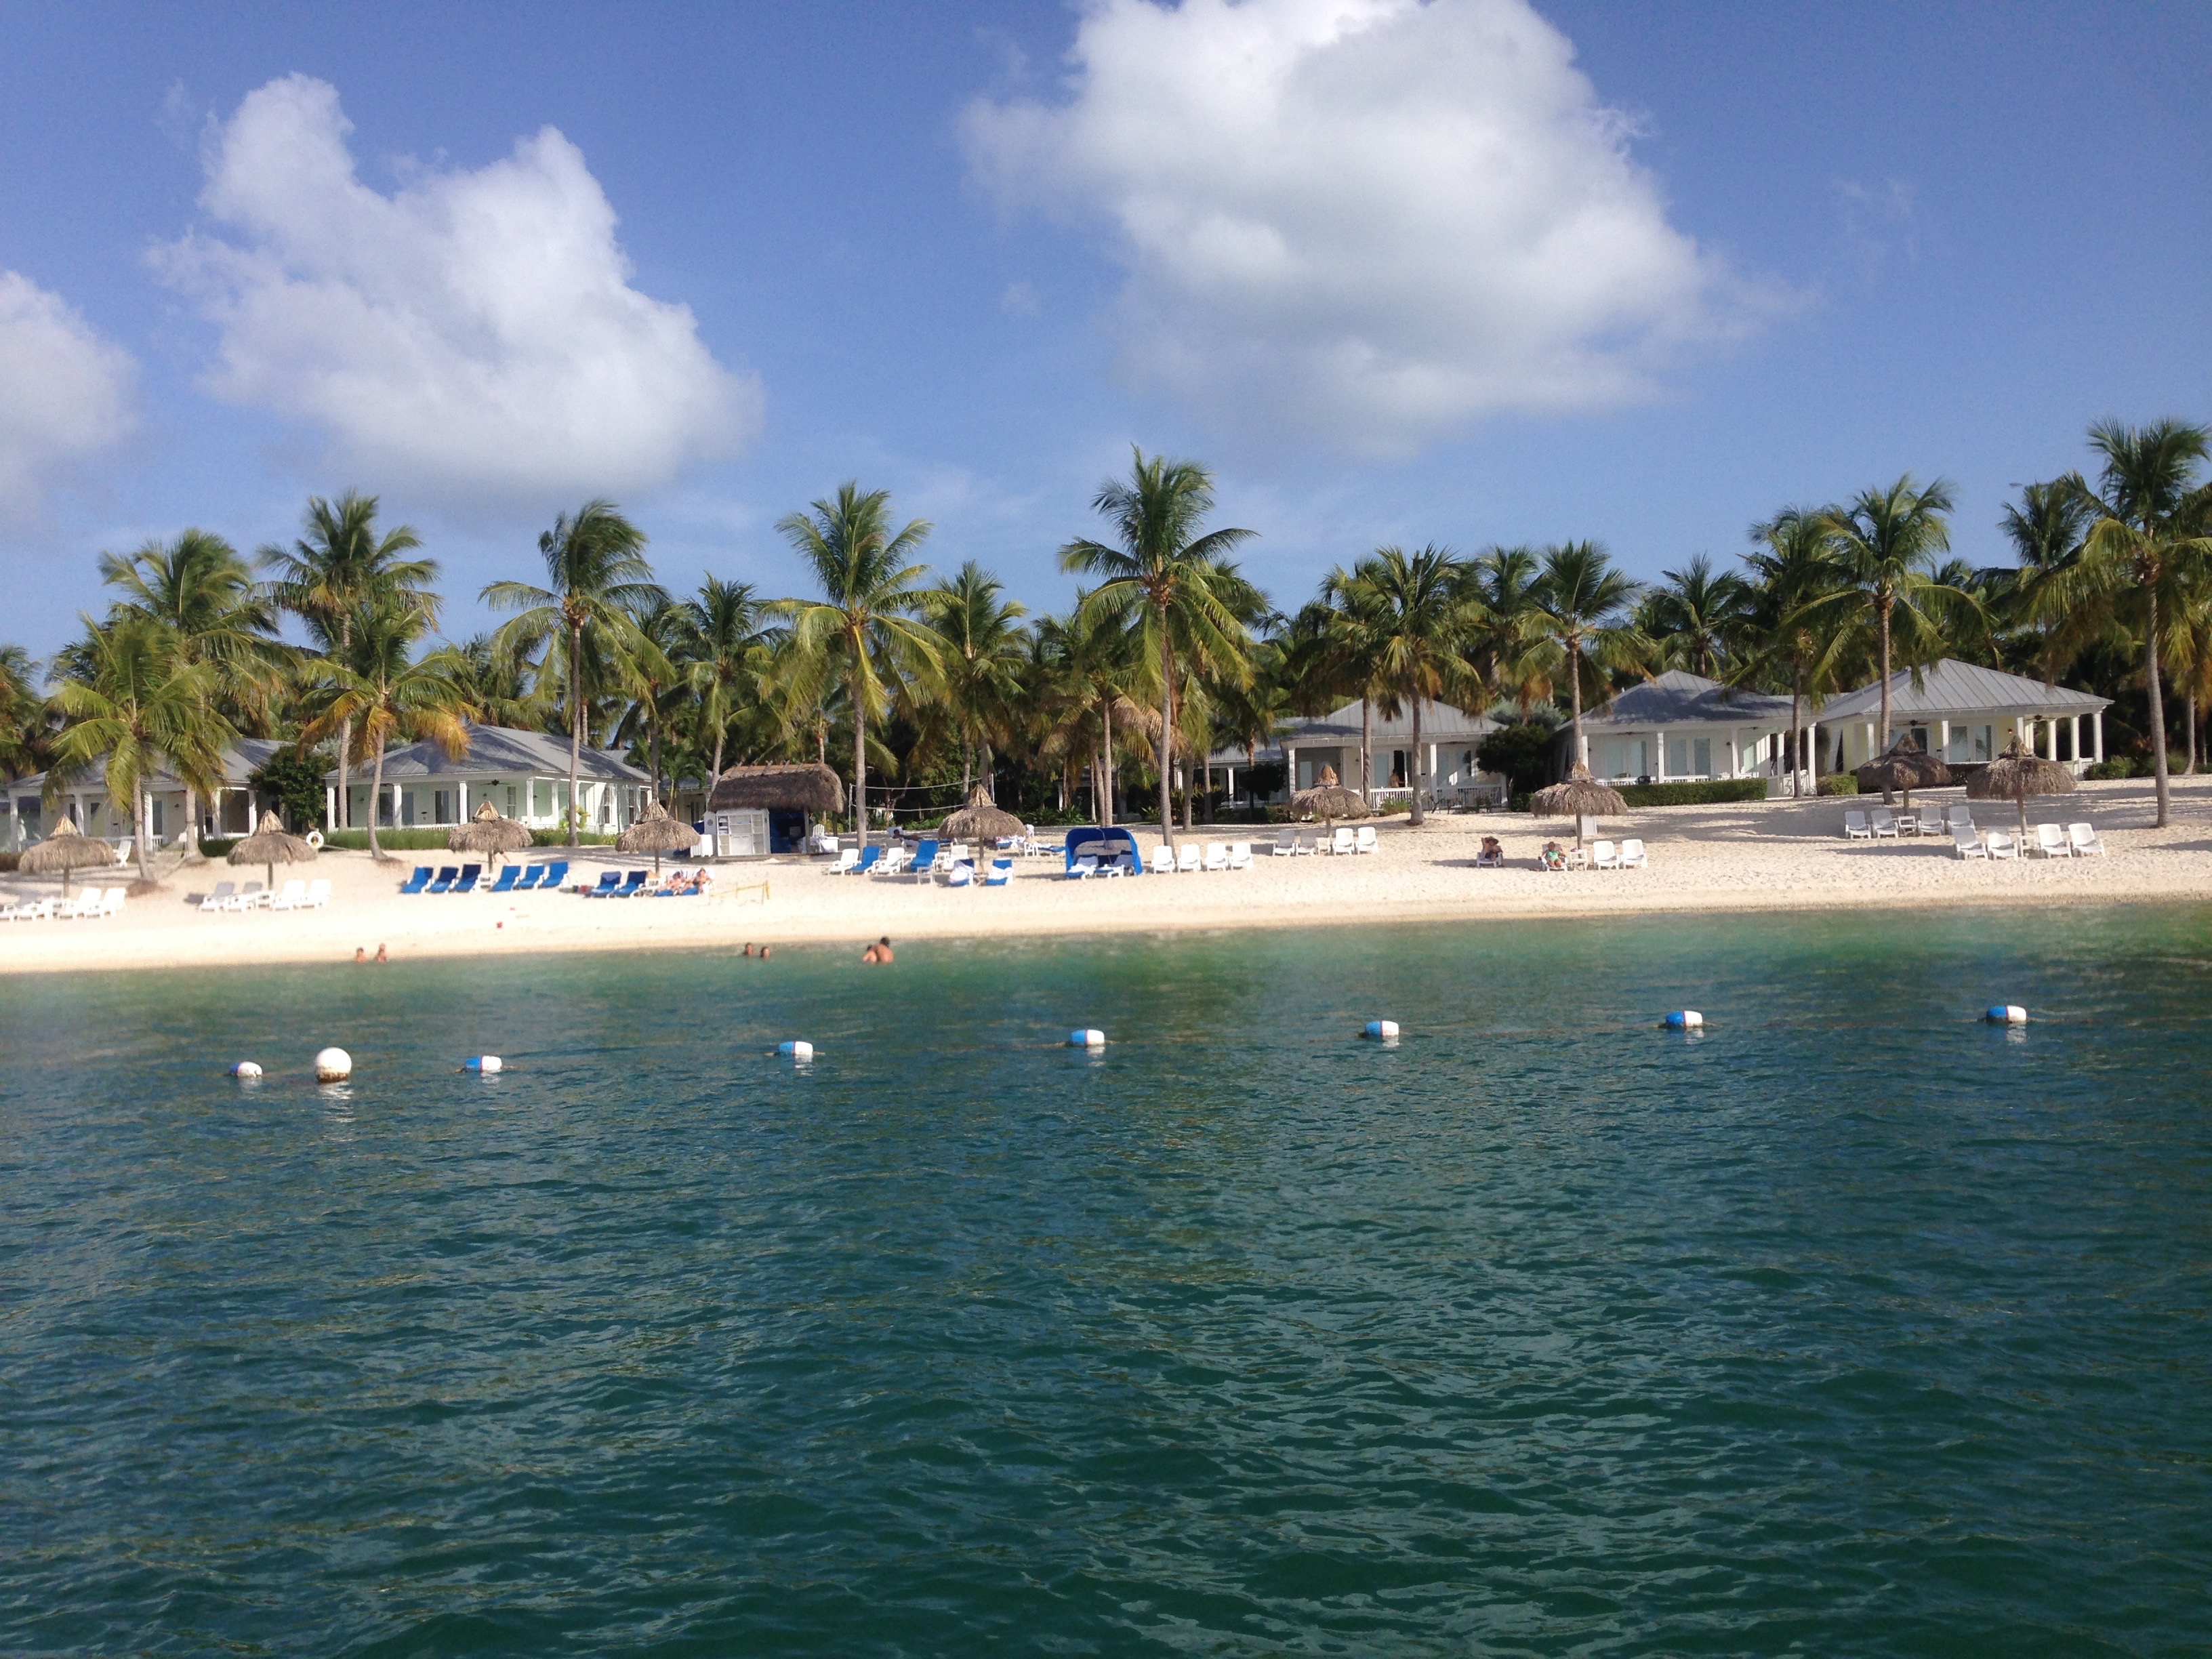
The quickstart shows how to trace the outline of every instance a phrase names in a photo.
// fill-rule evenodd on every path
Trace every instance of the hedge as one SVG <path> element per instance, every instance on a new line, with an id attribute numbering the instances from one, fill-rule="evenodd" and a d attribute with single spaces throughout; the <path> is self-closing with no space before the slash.
<path id="1" fill-rule="evenodd" d="M 2117 780 L 2131 778 L 2139 775 L 2140 769 L 2134 759 L 2125 757 L 2113 757 L 2095 763 L 2087 769 L 2085 775 L 2089 780 Z"/>
<path id="2" fill-rule="evenodd" d="M 1632 808 L 1680 805 L 1696 805 L 1760 800 L 1765 798 L 1766 786 L 1763 778 L 1753 778 L 1631 785 L 1620 787 L 1625 804 Z"/>
<path id="3" fill-rule="evenodd" d="M 1819 794 L 1822 796 L 1855 796 L 1860 793 L 1856 776 L 1849 772 L 1824 775 L 1819 781 Z"/>

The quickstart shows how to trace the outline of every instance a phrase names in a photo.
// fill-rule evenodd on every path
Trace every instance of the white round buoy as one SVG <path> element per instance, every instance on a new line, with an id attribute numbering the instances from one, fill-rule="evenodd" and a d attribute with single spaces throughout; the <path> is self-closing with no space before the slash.
<path id="1" fill-rule="evenodd" d="M 1685 1030 L 1701 1029 L 1705 1022 L 1702 1013 L 1693 1009 L 1670 1012 L 1665 1016 L 1664 1026 L 1671 1030 Z"/>
<path id="2" fill-rule="evenodd" d="M 495 1055 L 480 1055 L 469 1057 L 464 1063 L 464 1070 L 488 1074 L 497 1073 L 503 1069 L 503 1062 L 501 1057 Z"/>
<path id="3" fill-rule="evenodd" d="M 1071 1030 L 1066 1040 L 1066 1046 L 1086 1048 L 1101 1048 L 1106 1045 L 1107 1039 L 1103 1030 L 1090 1028 Z"/>
<path id="4" fill-rule="evenodd" d="M 2027 1012 L 2024 1007 L 2015 1005 L 1994 1005 L 1986 1011 L 1985 1018 L 1988 1023 L 2011 1025 L 2026 1024 L 2028 1021 Z"/>
<path id="5" fill-rule="evenodd" d="M 315 1075 L 319 1082 L 328 1083 L 345 1080 L 349 1077 L 353 1063 L 350 1054 L 341 1048 L 331 1047 L 319 1051 L 314 1057 Z"/>
<path id="6" fill-rule="evenodd" d="M 804 1041 L 787 1041 L 779 1044 L 776 1051 L 779 1055 L 802 1061 L 810 1060 L 813 1058 L 814 1049 L 811 1042 Z"/>
<path id="7" fill-rule="evenodd" d="M 1387 1040 L 1398 1038 L 1401 1028 L 1396 1022 L 1387 1020 L 1374 1020 L 1367 1023 L 1364 1028 L 1362 1035 L 1370 1039 Z"/>
<path id="8" fill-rule="evenodd" d="M 258 1063 L 249 1060 L 236 1062 L 229 1070 L 228 1075 L 241 1080 L 252 1080 L 262 1078 L 264 1070 Z"/>

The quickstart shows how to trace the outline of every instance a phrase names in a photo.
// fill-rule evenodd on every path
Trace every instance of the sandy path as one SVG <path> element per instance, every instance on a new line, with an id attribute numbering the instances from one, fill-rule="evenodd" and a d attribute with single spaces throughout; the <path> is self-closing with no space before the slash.
<path id="1" fill-rule="evenodd" d="M 2094 820 L 2111 853 L 2104 859 L 1986 863 L 1956 860 L 1947 841 L 1847 842 L 1839 837 L 1844 800 L 1641 810 L 1614 830 L 1644 837 L 1652 865 L 1644 872 L 1546 874 L 1533 866 L 1540 840 L 1560 827 L 1508 816 L 1439 817 L 1418 831 L 1399 820 L 1382 823 L 1377 855 L 1273 859 L 1271 831 L 1255 835 L 1255 866 L 1245 872 L 1084 882 L 1060 880 L 1059 861 L 1021 860 L 1007 889 L 950 890 L 897 879 L 830 878 L 801 860 L 730 864 L 715 871 L 724 887 L 765 881 L 769 890 L 701 901 L 587 901 L 567 893 L 399 897 L 392 890 L 420 854 L 397 868 L 375 866 L 365 854 L 326 853 L 308 872 L 333 880 L 333 902 L 325 912 L 202 915 L 197 899 L 217 878 L 258 873 L 209 866 L 180 871 L 163 894 L 131 901 L 123 916 L 97 921 L 0 924 L 0 973 L 349 960 L 356 946 L 387 945 L 393 956 L 535 954 L 580 950 L 737 948 L 744 941 L 862 943 L 866 939 L 1042 934 L 1691 911 L 1868 908 L 1963 903 L 2212 900 L 2212 778 L 2175 780 L 2173 825 L 2154 831 L 2150 785 L 2142 781 L 2086 784 L 2075 796 L 2030 805 L 2029 820 Z M 1511 862 L 1505 870 L 1476 871 L 1472 862 L 1482 833 L 1499 834 Z M 0 888 L 9 897 L 54 893 L 54 882 L 6 874 Z M 571 876 L 635 862 L 585 849 Z M 2009 827 L 2008 805 L 1975 803 L 1978 823 Z M 1200 838 L 1236 840 L 1253 831 L 1200 831 Z M 1929 794 L 1937 804 L 1960 800 L 1954 788 Z"/>

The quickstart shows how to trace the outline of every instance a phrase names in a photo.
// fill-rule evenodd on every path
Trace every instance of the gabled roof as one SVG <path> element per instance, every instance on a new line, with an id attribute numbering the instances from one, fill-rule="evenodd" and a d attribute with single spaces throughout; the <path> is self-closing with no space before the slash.
<path id="1" fill-rule="evenodd" d="M 2111 700 L 2062 686 L 2049 686 L 2032 678 L 1948 659 L 1920 671 L 1920 686 L 1914 687 L 1911 670 L 1898 671 L 1889 679 L 1892 718 L 1939 718 L 2014 712 L 2070 714 L 2089 713 L 2109 706 Z M 1879 713 L 1881 685 L 1877 682 L 1824 703 L 1816 716 L 1822 724 Z"/>
<path id="2" fill-rule="evenodd" d="M 1320 718 L 1296 717 L 1285 722 L 1286 731 L 1275 745 L 1324 747 L 1358 744 L 1362 727 L 1360 704 L 1355 700 Z M 1483 714 L 1472 714 L 1437 701 L 1423 700 L 1420 710 L 1423 743 L 1446 744 L 1487 735 L 1499 729 L 1499 723 Z M 1412 709 L 1403 707 L 1396 716 L 1387 718 L 1377 710 L 1372 716 L 1372 741 L 1376 749 L 1388 749 L 1411 742 L 1413 730 Z"/>
<path id="3" fill-rule="evenodd" d="M 222 750 L 221 760 L 223 783 L 228 787 L 245 787 L 252 775 L 275 755 L 293 746 L 288 741 L 241 737 Z M 106 784 L 103 767 L 96 765 L 83 769 L 72 781 L 62 787 L 68 791 L 106 794 Z M 44 787 L 48 774 L 41 771 L 0 785 L 0 790 L 9 795 L 26 796 Z M 165 768 L 158 769 L 145 778 L 147 791 L 164 794 L 181 791 L 185 786 Z"/>
<path id="4" fill-rule="evenodd" d="M 1645 727 L 1670 724 L 1730 725 L 1789 719 L 1790 702 L 1787 697 L 1725 687 L 1708 678 L 1680 670 L 1668 672 L 1621 692 L 1597 714 L 1585 716 L 1584 726 Z"/>
<path id="5" fill-rule="evenodd" d="M 451 757 L 438 744 L 425 740 L 386 751 L 383 769 L 386 782 L 434 776 L 567 778 L 570 749 L 568 738 L 541 732 L 471 724 L 468 725 L 469 744 L 461 757 Z M 580 776 L 583 781 L 647 783 L 647 774 L 626 763 L 617 751 L 586 746 L 581 750 Z M 370 769 L 365 764 L 352 769 L 349 781 L 366 781 Z M 336 782 L 335 769 L 326 775 L 327 781 Z"/>

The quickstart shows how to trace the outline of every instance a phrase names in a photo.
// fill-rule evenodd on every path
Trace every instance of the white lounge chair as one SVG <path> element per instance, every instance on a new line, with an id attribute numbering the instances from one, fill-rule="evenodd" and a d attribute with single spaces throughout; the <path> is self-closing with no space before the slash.
<path id="1" fill-rule="evenodd" d="M 1147 855 L 1147 872 L 1152 874 L 1164 874 L 1174 873 L 1176 869 L 1175 854 L 1164 843 L 1154 845 Z"/>
<path id="2" fill-rule="evenodd" d="M 1356 839 L 1353 830 L 1348 827 L 1337 827 L 1334 831 L 1328 849 L 1332 855 L 1340 856 L 1352 854 L 1356 850 Z"/>
<path id="3" fill-rule="evenodd" d="M 1307 833 L 1300 833 L 1296 836 L 1295 851 L 1298 856 L 1313 856 L 1319 851 L 1316 836 Z"/>
<path id="4" fill-rule="evenodd" d="M 299 907 L 305 902 L 307 883 L 303 879 L 287 879 L 282 890 L 271 902 L 270 908 L 273 910 L 289 910 Z"/>
<path id="5" fill-rule="evenodd" d="M 1297 851 L 1295 833 L 1288 830 L 1279 832 L 1272 849 L 1272 856 L 1279 857 L 1293 856 Z"/>
<path id="6" fill-rule="evenodd" d="M 1945 823 L 1954 832 L 1961 829 L 1971 832 L 1976 830 L 1970 806 L 1959 805 L 1946 809 Z"/>
<path id="7" fill-rule="evenodd" d="M 1209 872 L 1224 871 L 1229 868 L 1229 848 L 1225 843 L 1207 842 L 1204 853 L 1203 870 Z"/>
<path id="8" fill-rule="evenodd" d="M 1648 858 L 1644 842 L 1639 839 L 1625 839 L 1620 845 L 1619 868 L 1648 868 Z"/>
<path id="9" fill-rule="evenodd" d="M 258 908 L 268 896 L 261 882 L 246 881 L 240 889 L 225 900 L 223 907 L 227 911 L 240 912 Z"/>
<path id="10" fill-rule="evenodd" d="M 1099 874 L 1099 860 L 1094 855 L 1081 855 L 1077 858 L 1066 871 L 1066 879 L 1089 879 Z"/>
<path id="11" fill-rule="evenodd" d="M 1844 821 L 1844 835 L 1846 839 L 1871 839 L 1873 833 L 1869 826 L 1866 816 L 1863 811 L 1853 810 L 1845 811 Z"/>
<path id="12" fill-rule="evenodd" d="M 1360 854 L 1374 854 L 1379 850 L 1379 842 L 1376 830 L 1372 826 L 1363 826 L 1357 830 L 1354 851 Z"/>
<path id="13" fill-rule="evenodd" d="M 1598 870 L 1618 870 L 1620 866 L 1619 854 L 1614 842 L 1609 840 L 1601 840 L 1592 842 L 1589 850 L 1589 867 Z"/>
<path id="14" fill-rule="evenodd" d="M 199 908 L 204 912 L 214 912 L 229 908 L 229 902 L 236 891 L 235 883 L 228 880 L 218 881 L 211 892 L 203 897 Z"/>
<path id="15" fill-rule="evenodd" d="M 1952 831 L 1956 855 L 1961 859 L 1988 858 L 1988 850 L 1977 833 L 1970 827 L 1954 827 Z"/>
<path id="16" fill-rule="evenodd" d="M 904 847 L 894 846 L 887 848 L 871 872 L 878 876 L 892 876 L 899 872 L 909 861 L 910 855 Z"/>
<path id="17" fill-rule="evenodd" d="M 1231 844 L 1226 868 L 1230 870 L 1249 870 L 1253 864 L 1253 850 L 1250 842 L 1241 842 Z"/>
<path id="18" fill-rule="evenodd" d="M 825 867 L 823 873 L 830 875 L 841 875 L 851 872 L 858 863 L 860 855 L 858 848 L 846 848 L 839 850 L 831 864 Z"/>
<path id="19" fill-rule="evenodd" d="M 1198 842 L 1191 842 L 1184 845 L 1180 850 L 1176 868 L 1178 873 L 1199 873 L 1204 867 L 1204 850 Z"/>
<path id="20" fill-rule="evenodd" d="M 100 913 L 103 916 L 112 916 L 121 914 L 127 901 L 127 887 L 110 887 L 106 891 Z"/>
<path id="21" fill-rule="evenodd" d="M 2056 823 L 2040 823 L 2035 828 L 2036 840 L 2033 850 L 2043 858 L 2070 858 L 2073 854 L 2073 849 L 2064 828 Z"/>
<path id="22" fill-rule="evenodd" d="M 1896 819 L 1892 812 L 1885 809 L 1873 809 L 1870 817 L 1871 836 L 1876 838 L 1899 838 L 1899 829 Z"/>
<path id="23" fill-rule="evenodd" d="M 2012 835 L 2003 831 L 1991 830 L 1987 833 L 1987 855 L 1993 860 L 2002 859 L 2018 860 L 2020 857 L 2019 845 Z"/>
<path id="24" fill-rule="evenodd" d="M 332 884 L 329 878 L 316 878 L 309 883 L 307 893 L 300 908 L 327 908 Z"/>
<path id="25" fill-rule="evenodd" d="M 50 919 L 55 915 L 55 901 L 48 899 L 34 901 L 24 900 L 0 908 L 0 920 L 11 921 Z"/>
<path id="26" fill-rule="evenodd" d="M 2106 851 L 2091 823 L 2085 822 L 2076 822 L 2067 826 L 2067 833 L 2070 847 L 2076 856 L 2094 855 L 2102 857 L 2106 855 Z"/>

